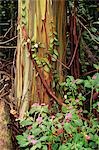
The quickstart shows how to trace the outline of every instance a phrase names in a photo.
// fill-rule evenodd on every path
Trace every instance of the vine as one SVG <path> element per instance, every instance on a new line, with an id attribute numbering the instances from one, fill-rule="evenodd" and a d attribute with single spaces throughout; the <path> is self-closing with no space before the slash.
<path id="1" fill-rule="evenodd" d="M 30 59 L 31 57 L 32 62 L 36 69 L 36 71 L 37 71 L 42 83 L 44 86 L 49 96 L 50 96 L 61 105 L 65 107 L 66 107 L 66 104 L 64 104 L 62 99 L 60 98 L 58 99 L 56 95 L 55 95 L 53 91 L 48 85 L 42 74 L 41 68 L 46 66 L 48 67 L 50 66 L 51 68 L 51 65 L 49 63 L 47 58 L 39 58 L 37 54 L 38 54 L 38 49 L 41 45 L 41 43 L 36 43 L 28 38 L 28 37 L 25 26 L 23 26 L 23 30 L 22 30 L 24 41 L 24 45 L 26 46 L 29 53 Z M 55 37 L 52 43 L 51 41 L 50 44 L 52 44 L 54 47 L 54 41 L 55 39 L 55 44 L 58 44 L 56 43 L 56 39 Z M 46 72 L 49 71 L 47 67 L 46 71 Z M 53 54 L 55 55 L 54 52 Z M 50 40 L 52 41 L 52 39 Z"/>

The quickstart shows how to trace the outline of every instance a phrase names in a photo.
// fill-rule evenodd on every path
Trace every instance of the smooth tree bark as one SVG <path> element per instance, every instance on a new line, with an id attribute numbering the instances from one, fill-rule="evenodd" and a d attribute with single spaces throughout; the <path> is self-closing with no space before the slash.
<path id="1" fill-rule="evenodd" d="M 52 75 L 52 68 L 56 69 L 59 73 L 61 82 L 63 79 L 63 72 L 62 63 L 58 63 L 64 61 L 65 63 L 66 59 L 62 57 L 66 54 L 66 37 L 65 33 L 66 27 L 66 9 L 65 0 L 58 0 L 60 1 L 54 0 L 19 0 L 18 3 L 18 36 L 17 47 L 16 68 L 15 91 L 17 103 L 17 108 L 19 112 L 19 118 L 23 118 L 24 114 L 33 103 L 44 103 L 49 105 L 50 103 L 50 99 L 51 97 L 57 100 L 56 96 L 54 95 L 53 94 L 51 87 L 51 82 L 53 78 Z M 58 62 L 56 61 L 53 63 L 51 54 L 49 54 L 49 49 L 57 49 L 57 50 L 59 54 L 59 60 Z M 53 44 L 53 38 L 54 40 L 57 35 L 60 43 L 58 47 Z M 36 53 L 33 51 L 36 50 Z M 36 55 L 35 57 L 34 55 L 35 53 Z M 57 33 L 58 35 L 55 34 Z M 33 58 L 32 57 L 33 54 Z"/>

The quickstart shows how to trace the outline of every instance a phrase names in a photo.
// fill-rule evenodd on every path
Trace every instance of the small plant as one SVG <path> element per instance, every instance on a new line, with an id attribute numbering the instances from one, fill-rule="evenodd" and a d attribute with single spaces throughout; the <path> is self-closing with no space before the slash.
<path id="1" fill-rule="evenodd" d="M 38 103 L 33 104 L 31 108 L 27 113 L 25 118 L 22 120 L 20 120 L 20 124 L 24 131 L 22 134 L 17 136 L 17 139 L 21 149 L 24 150 L 76 150 L 93 150 L 98 149 L 99 143 L 99 136 L 98 138 L 99 130 L 99 125 L 97 120 L 94 115 L 90 111 L 90 117 L 86 118 L 83 117 L 83 108 L 82 110 L 83 101 L 87 99 L 86 98 L 81 91 L 79 94 L 79 85 L 86 89 L 86 88 L 92 89 L 93 88 L 98 90 L 97 83 L 96 85 L 97 76 L 95 79 L 93 78 L 88 79 L 86 83 L 85 80 L 78 79 L 74 81 L 74 78 L 70 76 L 66 78 L 66 83 L 62 84 L 61 85 L 61 89 L 65 89 L 64 96 L 67 107 L 63 106 L 61 110 L 58 109 L 58 112 L 54 111 L 53 110 L 54 107 L 52 105 L 52 109 L 49 110 L 47 105 L 43 104 L 39 105 Z M 91 84 L 89 88 L 89 86 L 86 86 L 87 82 L 91 82 L 94 84 Z"/>
<path id="2" fill-rule="evenodd" d="M 21 126 L 25 129 L 22 135 L 18 135 L 17 138 L 19 144 L 22 149 L 29 150 L 37 150 L 35 149 L 45 150 L 49 149 L 50 146 L 52 150 L 62 150 L 66 149 L 69 150 L 74 149 L 74 150 L 78 149 L 78 150 L 82 149 L 86 150 L 89 149 L 89 150 L 97 148 L 98 144 L 99 144 L 98 131 L 98 123 L 95 119 L 90 121 L 90 123 L 86 121 L 82 120 L 81 116 L 82 110 L 77 110 L 71 107 L 67 108 L 67 109 L 64 114 L 64 111 L 57 113 L 54 115 L 50 115 L 50 113 L 48 109 L 48 106 L 44 105 L 34 104 L 28 113 L 25 119 L 20 121 Z"/>

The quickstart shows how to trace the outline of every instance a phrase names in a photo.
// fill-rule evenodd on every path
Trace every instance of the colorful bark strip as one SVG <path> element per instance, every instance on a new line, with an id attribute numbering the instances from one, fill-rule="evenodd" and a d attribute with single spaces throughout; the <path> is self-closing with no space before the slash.
<path id="1" fill-rule="evenodd" d="M 52 74 L 50 69 L 50 64 L 52 60 L 50 55 L 46 55 L 48 51 L 51 40 L 51 38 L 54 38 L 54 40 L 57 40 L 57 38 L 51 37 L 50 38 L 49 33 L 56 33 L 56 27 L 58 32 L 60 42 L 62 42 L 62 37 L 60 37 L 64 35 L 60 34 L 61 31 L 61 34 L 63 29 L 62 26 L 62 19 L 63 15 L 65 12 L 65 6 L 63 1 L 60 1 L 56 3 L 56 1 L 48 0 L 32 1 L 34 0 L 19 0 L 18 3 L 19 10 L 18 15 L 19 13 L 18 19 L 19 17 L 18 26 L 19 30 L 18 31 L 18 43 L 17 50 L 16 71 L 16 91 L 15 91 L 18 104 L 19 118 L 23 118 L 24 114 L 30 105 L 35 102 L 50 104 L 50 96 L 52 97 L 62 105 L 62 100 L 57 98 L 53 93 L 51 89 Z M 37 50 L 38 63 L 37 62 L 37 61 L 32 64 L 31 60 L 29 56 L 30 55 L 27 48 L 27 38 L 29 44 L 29 38 L 31 43 L 31 41 L 36 45 L 38 45 L 36 49 Z M 59 20 L 58 20 L 59 12 L 57 15 L 57 11 L 54 9 L 56 4 L 57 6 L 61 5 L 60 13 L 61 11 L 62 9 L 62 14 L 59 18 Z M 38 64 L 40 62 L 42 58 L 44 62 L 46 58 L 46 65 L 42 68 L 39 69 Z M 58 52 L 61 57 L 59 59 L 61 62 L 63 54 L 62 49 L 65 49 L 62 47 L 64 46 L 60 47 Z M 55 54 L 55 58 L 58 57 L 57 52 L 56 46 L 54 46 L 53 49 Z M 62 72 L 62 64 L 60 64 L 60 75 Z M 57 64 L 55 61 L 54 65 L 55 69 L 56 69 Z M 43 44 L 45 46 L 40 46 L 39 47 L 39 43 Z M 60 22 L 61 19 L 61 27 L 60 29 L 60 24 L 58 21 Z M 57 28 L 57 23 L 58 23 L 58 27 Z M 52 31 L 52 27 L 53 25 L 53 29 Z M 55 60 L 54 57 L 53 60 Z M 61 79 L 62 80 L 63 76 Z"/>

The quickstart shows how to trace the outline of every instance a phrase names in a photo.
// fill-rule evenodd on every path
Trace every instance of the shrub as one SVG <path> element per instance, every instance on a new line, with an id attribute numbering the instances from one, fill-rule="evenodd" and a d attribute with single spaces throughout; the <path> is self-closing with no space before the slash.
<path id="1" fill-rule="evenodd" d="M 92 113 L 93 105 L 96 104 L 92 102 L 92 97 L 88 100 L 91 101 L 90 106 L 91 111 L 88 112 L 88 110 L 83 110 L 83 103 L 86 99 L 86 94 L 85 94 L 89 89 L 91 96 L 92 96 L 94 90 L 98 92 L 99 92 L 99 83 L 98 85 L 99 80 L 96 78 L 99 78 L 99 74 L 95 74 L 95 78 L 90 78 L 89 76 L 87 80 L 82 80 L 80 79 L 74 80 L 74 78 L 70 76 L 67 77 L 66 82 L 60 84 L 61 91 L 62 90 L 63 90 L 65 102 L 67 107 L 63 106 L 60 111 L 59 108 L 56 114 L 56 111 L 53 106 L 50 111 L 47 105 L 43 104 L 39 105 L 38 103 L 33 104 L 26 116 L 23 120 L 20 120 L 20 124 L 21 126 L 24 130 L 24 132 L 16 137 L 20 146 L 21 150 L 50 150 L 48 149 L 55 150 L 93 150 L 98 149 L 99 141 L 99 136 L 98 138 L 99 130 L 99 125 L 97 120 L 93 114 Z M 84 113 L 86 113 L 87 111 L 87 115 L 85 119 L 84 117 Z M 80 92 L 78 91 L 79 87 L 81 88 Z M 97 104 L 96 107 L 97 111 L 99 111 L 99 108 L 97 109 Z M 56 103 L 55 106 L 57 105 Z"/>

